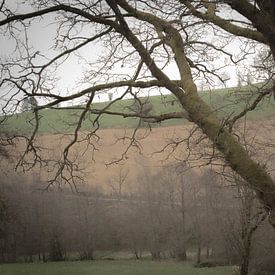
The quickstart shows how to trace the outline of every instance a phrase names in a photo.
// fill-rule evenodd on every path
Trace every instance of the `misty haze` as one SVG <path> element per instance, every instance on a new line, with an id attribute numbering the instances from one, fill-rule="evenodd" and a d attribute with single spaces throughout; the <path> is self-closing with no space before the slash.
<path id="1" fill-rule="evenodd" d="M 271 0 L 115 0 L 18 0 L 10 1 L 0 0 L 0 160 L 1 164 L 0 197 L 0 275 L 45 275 L 109 275 L 179 275 L 275 275 L 275 62 L 275 3 Z"/>

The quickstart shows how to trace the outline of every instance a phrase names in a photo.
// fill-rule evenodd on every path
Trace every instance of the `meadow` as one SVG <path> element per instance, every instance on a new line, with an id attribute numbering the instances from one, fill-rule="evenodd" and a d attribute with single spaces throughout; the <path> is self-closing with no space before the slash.
<path id="1" fill-rule="evenodd" d="M 121 260 L 111 261 L 97 260 L 95 261 L 87 261 L 61 262 L 20 264 L 8 264 L 0 265 L 0 274 L 3 275 L 89 275 L 163 275 L 234 275 L 234 267 L 197 268 L 193 268 L 190 264 L 170 261 L 153 261 Z"/>
<path id="2" fill-rule="evenodd" d="M 210 91 L 204 91 L 198 92 L 204 101 L 208 103 L 221 118 L 227 118 L 236 115 L 252 102 L 255 97 L 254 90 L 247 87 L 233 88 L 221 89 Z M 40 122 L 39 129 L 39 133 L 51 133 L 55 134 L 72 132 L 77 124 L 81 111 L 78 106 L 73 106 L 66 109 L 62 108 L 48 109 L 39 112 Z M 2 131 L 24 134 L 30 133 L 34 128 L 34 116 L 33 112 L 25 112 L 7 117 L 2 125 Z M 152 96 L 144 100 L 149 100 L 153 107 L 152 114 L 156 115 L 171 112 L 181 111 L 181 108 L 173 95 L 162 95 L 158 96 Z M 102 115 L 99 120 L 100 128 L 104 129 L 109 128 L 133 128 L 137 126 L 139 119 L 135 118 L 124 118 L 120 116 L 106 115 Z M 250 112 L 247 117 L 250 119 L 265 119 L 275 115 L 275 102 L 273 98 L 265 98 L 256 109 Z M 126 99 L 115 102 L 107 111 L 130 113 L 129 107 L 133 105 L 133 100 Z M 93 122 L 96 116 L 92 114 L 87 114 L 82 125 L 82 130 L 90 130 L 94 128 Z M 185 119 L 171 119 L 158 124 L 151 125 L 153 127 L 158 126 L 171 126 L 185 123 Z M 99 110 L 107 106 L 110 102 L 93 103 L 92 109 Z"/>

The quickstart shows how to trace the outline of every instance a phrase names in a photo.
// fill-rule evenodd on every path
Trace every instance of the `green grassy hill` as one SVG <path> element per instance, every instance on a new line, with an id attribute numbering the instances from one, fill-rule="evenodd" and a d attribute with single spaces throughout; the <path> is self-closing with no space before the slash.
<path id="1" fill-rule="evenodd" d="M 253 89 L 246 87 L 240 88 L 231 88 L 200 92 L 201 97 L 217 112 L 218 116 L 223 117 L 233 116 L 237 114 L 256 97 L 253 94 Z M 81 110 L 71 109 L 51 109 L 40 111 L 40 122 L 39 133 L 61 133 L 73 131 L 78 121 Z M 1 131 L 26 134 L 32 131 L 34 127 L 34 114 L 31 112 L 25 112 L 20 114 L 14 115 L 7 118 L 1 127 Z M 174 95 L 163 95 L 161 96 L 153 96 L 148 99 L 153 106 L 153 114 L 159 114 L 169 112 L 181 111 L 181 107 L 176 101 Z M 101 128 L 132 128 L 136 126 L 138 122 L 138 118 L 125 118 L 118 116 L 102 115 L 99 120 Z M 275 102 L 273 98 L 266 98 L 255 110 L 249 113 L 248 119 L 258 119 L 267 118 L 275 115 Z M 115 102 L 108 111 L 129 112 L 129 106 L 133 105 L 133 100 L 128 99 Z M 82 126 L 82 130 L 90 130 L 94 127 L 93 122 L 96 116 L 88 114 L 85 119 Z M 161 126 L 175 125 L 184 123 L 184 119 L 173 119 L 161 123 Z M 103 103 L 94 103 L 91 108 L 98 109 L 103 109 L 109 102 Z"/>

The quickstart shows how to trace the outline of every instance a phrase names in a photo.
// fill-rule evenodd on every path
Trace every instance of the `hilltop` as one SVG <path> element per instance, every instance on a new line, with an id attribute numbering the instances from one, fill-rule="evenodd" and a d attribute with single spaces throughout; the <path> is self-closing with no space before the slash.
<path id="1" fill-rule="evenodd" d="M 220 89 L 209 91 L 200 91 L 199 94 L 217 113 L 219 117 L 224 118 L 238 114 L 243 108 L 251 103 L 255 97 L 254 92 L 256 88 L 252 89 L 246 86 L 239 88 L 232 88 Z M 78 105 L 66 108 L 57 108 L 44 110 L 39 112 L 40 120 L 39 133 L 47 133 L 52 134 L 72 132 L 76 125 L 81 111 Z M 34 116 L 33 112 L 25 112 L 7 117 L 2 126 L 2 131 L 24 134 L 30 133 L 34 126 Z M 145 99 L 151 103 L 153 108 L 152 113 L 156 115 L 168 112 L 174 112 L 181 111 L 181 108 L 173 95 L 161 95 L 157 96 L 152 96 Z M 124 118 L 119 116 L 103 115 L 99 119 L 101 129 L 116 128 L 133 128 L 138 124 L 139 118 Z M 256 109 L 250 112 L 247 117 L 250 119 L 262 119 L 272 117 L 275 113 L 275 100 L 266 97 L 259 105 Z M 117 112 L 130 112 L 129 107 L 133 105 L 134 99 L 124 99 L 116 102 L 107 110 Z M 82 126 L 82 130 L 90 130 L 94 127 L 93 122 L 95 115 L 88 114 L 85 118 Z M 185 123 L 184 119 L 173 119 L 162 122 L 160 126 L 171 126 Z M 92 108 L 99 110 L 107 106 L 111 102 L 93 103 Z"/>

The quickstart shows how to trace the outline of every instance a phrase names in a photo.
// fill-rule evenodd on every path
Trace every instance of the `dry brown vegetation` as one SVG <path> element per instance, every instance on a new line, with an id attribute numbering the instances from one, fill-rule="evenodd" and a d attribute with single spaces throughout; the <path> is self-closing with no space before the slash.
<path id="1" fill-rule="evenodd" d="M 162 127 L 149 129 L 140 129 L 137 133 L 135 137 L 136 146 L 131 146 L 125 155 L 124 154 L 128 147 L 130 142 L 127 137 L 132 137 L 132 129 L 105 129 L 98 131 L 98 141 L 94 140 L 95 151 L 92 147 L 87 148 L 87 144 L 85 141 L 74 145 L 70 153 L 72 158 L 79 166 L 80 174 L 86 184 L 99 187 L 103 189 L 108 189 L 110 181 L 118 179 L 120 170 L 127 174 L 125 188 L 130 189 L 132 185 L 143 170 L 145 166 L 154 173 L 164 166 L 185 160 L 199 173 L 203 166 L 210 164 L 219 170 L 222 164 L 222 160 L 217 156 L 213 157 L 213 149 L 202 135 L 190 124 L 179 126 Z M 271 119 L 262 121 L 252 121 L 239 124 L 237 133 L 242 141 L 247 143 L 247 149 L 253 151 L 254 157 L 260 157 L 263 163 L 266 163 L 268 170 L 272 173 L 275 149 L 274 136 L 274 131 L 271 126 L 275 124 L 275 120 Z M 54 135 L 43 134 L 38 137 L 37 142 L 43 148 L 41 153 L 44 159 L 60 159 L 63 150 L 70 140 L 71 135 Z M 51 165 L 40 168 L 36 167 L 30 171 L 31 175 L 34 171 L 41 173 L 41 179 L 47 181 L 53 179 L 55 171 Z M 21 146 L 12 149 L 15 156 L 20 150 Z M 243 138 L 244 133 L 247 136 Z M 197 142 L 200 137 L 201 141 Z"/>

